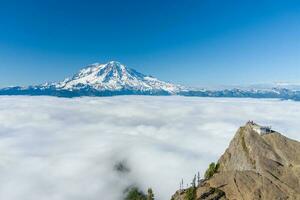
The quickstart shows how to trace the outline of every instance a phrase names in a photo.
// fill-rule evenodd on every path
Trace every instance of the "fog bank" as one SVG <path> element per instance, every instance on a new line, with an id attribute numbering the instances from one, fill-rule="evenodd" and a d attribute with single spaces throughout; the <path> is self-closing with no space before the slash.
<path id="1" fill-rule="evenodd" d="M 152 187 L 157 198 L 164 200 L 168 200 L 179 186 L 179 182 L 183 178 L 186 183 L 190 183 L 193 176 L 198 170 L 202 176 L 210 161 L 216 161 L 224 151 L 239 126 L 243 125 L 246 121 L 251 120 L 264 125 L 270 125 L 276 130 L 291 138 L 300 140 L 300 122 L 300 102 L 273 100 L 209 98 L 135 96 L 126 96 L 95 98 L 79 98 L 69 99 L 50 97 L 16 97 L 1 96 L 0 104 L 0 199 L 13 200 L 65 200 L 69 199 L 76 200 L 117 200 L 122 199 L 122 194 L 125 188 L 134 184 L 144 189 Z M 117 171 L 115 165 L 123 162 L 129 170 L 125 172 Z"/>

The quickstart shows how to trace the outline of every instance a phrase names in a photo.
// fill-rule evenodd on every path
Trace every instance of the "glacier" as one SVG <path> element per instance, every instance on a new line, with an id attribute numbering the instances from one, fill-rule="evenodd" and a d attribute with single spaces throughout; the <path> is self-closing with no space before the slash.
<path id="1" fill-rule="evenodd" d="M 18 86 L 12 87 L 8 87 L 0 89 L 0 95 L 20 95 L 43 96 L 72 97 L 89 96 L 104 96 L 127 95 L 150 95 L 161 96 L 172 95 L 206 97 L 227 97 L 250 98 L 275 98 L 289 100 L 300 100 L 300 89 L 298 88 L 289 87 L 289 85 L 276 85 L 273 87 L 242 88 L 238 87 L 223 89 L 217 89 L 195 88 L 187 87 L 159 80 L 153 76 L 145 75 L 116 61 L 110 61 L 110 62 L 103 64 L 96 63 L 85 67 L 71 77 L 59 82 L 45 83 L 40 85 L 28 86 L 24 87 Z"/>

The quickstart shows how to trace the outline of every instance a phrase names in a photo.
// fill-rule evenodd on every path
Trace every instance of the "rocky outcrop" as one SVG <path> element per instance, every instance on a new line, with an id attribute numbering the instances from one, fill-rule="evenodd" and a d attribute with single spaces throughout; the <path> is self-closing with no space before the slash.
<path id="1" fill-rule="evenodd" d="M 278 199 L 278 200 L 285 199 L 297 200 L 300 199 L 300 142 L 295 141 L 288 138 L 275 131 L 271 130 L 260 132 L 266 128 L 249 121 L 245 126 L 240 127 L 230 144 L 228 148 L 218 161 L 220 166 L 217 172 L 210 178 L 201 183 L 196 189 L 196 199 L 202 199 L 207 200 L 211 199 L 248 200 L 259 199 L 263 200 Z M 184 200 L 186 193 L 182 191 L 176 193 L 172 198 L 175 200 Z"/>

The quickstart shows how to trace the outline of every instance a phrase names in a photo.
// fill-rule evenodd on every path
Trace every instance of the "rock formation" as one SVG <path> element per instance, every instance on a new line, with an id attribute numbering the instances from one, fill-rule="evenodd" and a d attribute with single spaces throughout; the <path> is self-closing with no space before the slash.
<path id="1" fill-rule="evenodd" d="M 271 200 L 280 199 L 300 200 L 300 142 L 288 138 L 273 130 L 268 127 L 263 127 L 249 121 L 245 126 L 240 127 L 230 144 L 228 148 L 218 161 L 219 167 L 216 173 L 210 178 L 205 180 L 195 188 L 196 192 L 196 199 L 211 200 L 225 199 L 232 200 Z M 187 200 L 187 190 L 177 191 L 172 198 L 174 200 Z"/>

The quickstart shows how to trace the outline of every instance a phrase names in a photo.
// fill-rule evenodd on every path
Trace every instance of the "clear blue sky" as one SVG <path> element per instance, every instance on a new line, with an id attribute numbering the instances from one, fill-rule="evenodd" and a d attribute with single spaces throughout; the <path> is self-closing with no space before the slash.
<path id="1" fill-rule="evenodd" d="M 164 80 L 193 86 L 268 83 L 280 81 L 295 82 L 300 82 L 300 1 L 228 0 L 219 1 L 213 0 L 163 0 L 127 0 L 92 1 L 84 0 L 18 0 L 0 0 L 0 86 L 17 85 L 26 85 L 60 80 L 71 75 L 87 64 L 98 62 L 104 63 L 110 60 L 117 60 L 143 73 L 152 75 Z"/>

